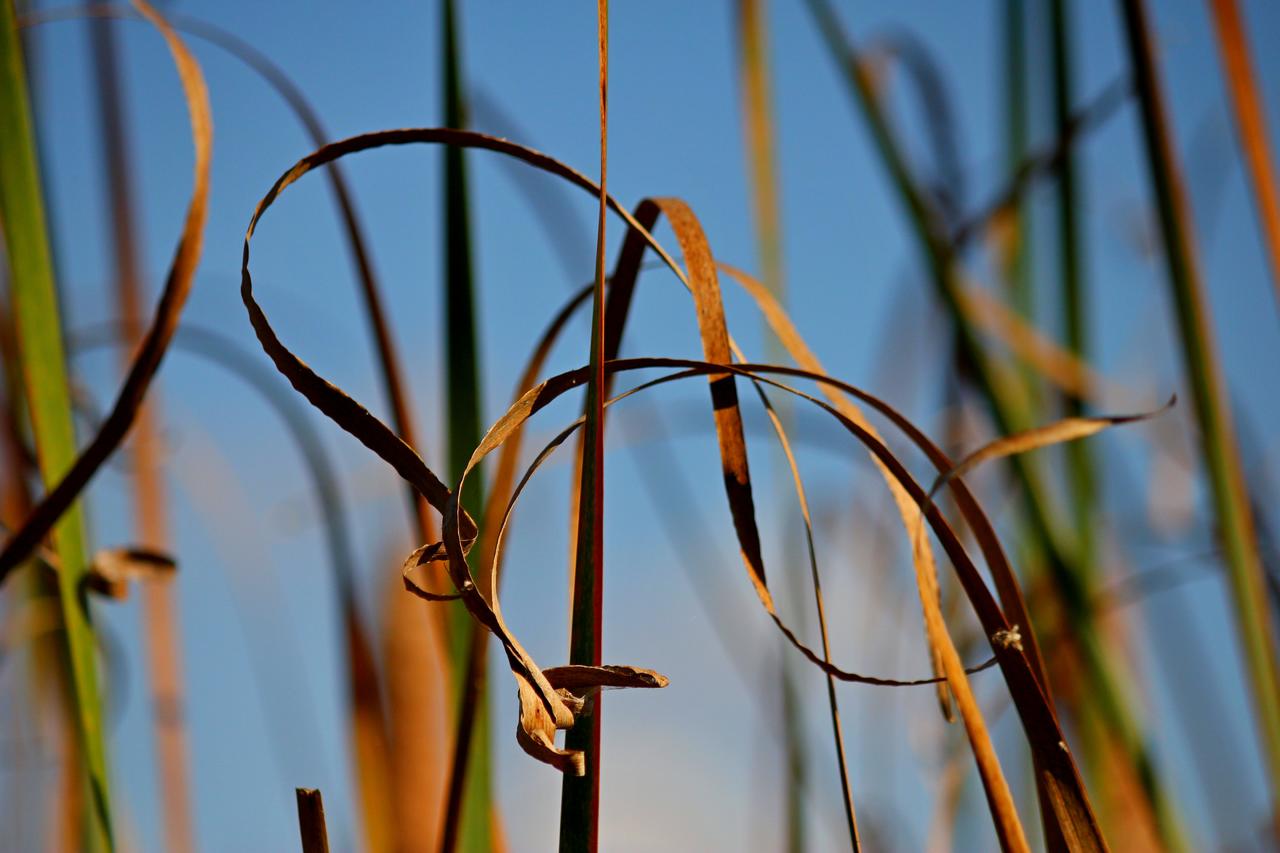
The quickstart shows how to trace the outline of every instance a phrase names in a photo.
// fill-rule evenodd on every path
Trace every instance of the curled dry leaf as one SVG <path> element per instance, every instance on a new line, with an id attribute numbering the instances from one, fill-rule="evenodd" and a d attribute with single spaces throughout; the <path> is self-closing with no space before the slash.
<path id="1" fill-rule="evenodd" d="M 491 603 L 477 589 L 466 559 L 479 534 L 474 522 L 457 501 L 467 473 L 452 494 L 413 449 L 353 399 L 318 375 L 281 343 L 252 294 L 252 280 L 248 269 L 249 245 L 258 221 L 283 190 L 307 172 L 350 154 L 388 145 L 419 144 L 453 144 L 501 153 L 558 176 L 595 195 L 599 190 L 587 177 L 541 153 L 509 141 L 473 132 L 438 127 L 375 132 L 333 143 L 303 158 L 279 179 L 257 207 L 246 234 L 242 267 L 242 298 L 261 344 L 276 366 L 309 401 L 387 462 L 444 517 L 444 541 L 423 546 L 405 562 L 408 589 L 436 601 L 441 597 L 426 585 L 431 564 L 444 561 L 457 592 L 474 617 L 501 641 L 521 692 L 522 719 L 536 731 L 545 725 L 544 714 L 558 729 L 571 727 L 574 713 L 505 627 L 496 595 Z M 649 247 L 694 294 L 705 352 L 727 364 L 737 350 L 724 327 L 723 311 L 714 277 L 714 264 L 693 214 L 678 200 L 645 201 L 633 216 L 607 195 L 606 204 L 630 226 L 623 253 L 638 260 L 644 249 Z M 829 663 L 802 642 L 777 615 L 763 577 L 763 564 L 745 464 L 745 445 L 730 376 L 714 380 L 711 388 L 724 455 L 732 474 L 726 481 L 748 572 L 761 600 L 784 635 L 811 662 L 840 680 L 894 686 L 938 683 L 939 677 L 906 681 L 858 675 Z M 560 375 L 528 391 L 495 423 L 474 453 L 466 472 L 506 441 L 533 413 L 562 393 L 586 383 L 587 373 L 580 371 Z M 694 276 L 688 276 L 648 231 L 660 211 L 669 214 Z M 653 365 L 690 367 L 696 363 L 655 360 Z M 490 571 L 496 573 L 497 552 Z"/>
<path id="2" fill-rule="evenodd" d="M 1001 600 L 998 604 L 960 545 L 940 536 L 965 591 L 988 637 L 1002 636 L 1016 625 L 1026 626 L 1018 656 L 997 655 L 1034 757 L 1037 782 L 1045 793 L 1053 820 L 1075 850 L 1103 850 L 1108 849 L 1071 753 L 1059 747 L 1066 742 L 1056 717 L 1051 689 L 1020 585 L 991 523 L 962 479 L 952 479 L 948 484 L 964 519 L 977 541 Z M 889 419 L 910 441 L 923 451 L 940 474 L 954 467 L 952 460 L 913 424 L 881 400 L 847 384 L 830 380 L 819 383 L 823 393 L 843 415 L 857 422 L 851 400 L 858 399 Z M 816 373 L 824 373 L 818 360 L 799 335 L 786 312 L 760 283 L 744 272 L 721 264 L 757 303 L 771 329 L 800 366 Z M 935 510 L 927 500 L 928 514 Z"/>
<path id="3" fill-rule="evenodd" d="M 402 576 L 406 590 L 425 600 L 435 602 L 455 601 L 461 598 L 460 593 L 441 593 L 434 591 L 435 582 L 431 575 L 431 566 L 446 560 L 442 543 L 438 542 L 419 547 L 407 557 L 402 566 Z"/>
<path id="4" fill-rule="evenodd" d="M 167 21 L 143 0 L 133 0 L 136 10 L 159 30 L 166 42 L 181 82 L 188 109 L 195 156 L 193 185 L 183 227 L 154 315 L 111 410 L 91 440 L 59 482 L 42 499 L 0 551 L 0 582 L 31 554 L 123 440 L 132 425 L 178 325 L 180 315 L 191 290 L 202 247 L 207 212 L 212 143 L 212 120 L 206 87 L 199 66 Z"/>
<path id="5" fill-rule="evenodd" d="M 241 294 L 260 341 L 279 369 L 305 397 L 388 462 L 444 516 L 444 551 L 448 572 L 469 612 L 503 644 L 521 697 L 521 744 L 538 758 L 573 773 L 575 756 L 556 753 L 547 734 L 572 725 L 579 700 L 552 686 L 505 626 L 496 595 L 491 602 L 478 593 L 466 557 L 477 536 L 475 523 L 461 509 L 459 498 L 466 472 L 452 494 L 410 448 L 356 402 L 314 372 L 281 344 L 252 295 L 248 244 L 258 220 L 280 191 L 306 172 L 351 153 L 390 144 L 433 143 L 464 145 L 503 153 L 561 177 L 594 194 L 599 190 L 579 173 L 539 153 L 507 141 L 469 132 L 444 129 L 415 129 L 374 133 L 332 144 L 303 159 L 281 178 L 259 205 L 246 235 Z M 718 405 L 731 393 L 728 374 L 741 375 L 805 397 L 828 411 L 877 456 L 920 510 L 929 503 L 926 493 L 876 437 L 832 407 L 761 375 L 772 372 L 811 379 L 857 398 L 882 411 L 944 471 L 952 465 L 918 430 L 884 403 L 858 389 L 815 372 L 798 369 L 669 359 L 634 359 L 607 364 L 609 374 L 622 370 L 665 367 L 683 371 L 662 381 L 694 375 L 713 378 L 713 399 Z M 1034 752 L 1045 755 L 1044 771 L 1057 794 L 1054 806 L 1087 837 L 1096 835 L 1096 825 L 1069 751 L 1061 749 L 1062 735 L 1041 684 L 1043 674 L 1037 658 L 1034 672 L 1023 650 L 1001 644 L 995 653 L 1009 683 Z M 503 444 L 523 422 L 556 397 L 587 382 L 589 372 L 586 368 L 553 377 L 526 392 L 488 432 L 470 461 L 467 473 L 485 456 Z M 948 553 L 990 637 L 1011 627 L 954 532 L 933 506 L 924 513 Z M 951 484 L 968 523 L 979 530 L 978 539 L 1004 597 L 1011 588 L 1020 605 L 1020 595 L 989 524 L 959 480 Z M 884 684 L 929 683 L 866 678 L 826 663 L 779 621 L 777 626 L 810 661 L 838 679 Z M 607 197 L 608 205 L 627 222 L 644 247 L 652 248 L 687 287 L 691 281 L 638 220 Z M 740 480 L 729 489 L 744 496 L 734 517 L 740 540 L 755 540 L 752 557 L 758 555 L 758 534 L 752 536 L 755 521 L 745 512 L 747 483 Z M 709 307 L 718 303 L 718 291 L 714 301 L 696 295 L 705 346 L 723 351 Z M 977 748 L 990 796 L 1000 774 L 989 745 Z M 696 258 L 692 266 L 705 270 L 711 258 L 689 242 L 691 229 L 678 214 L 685 237 L 681 247 Z M 976 707 L 966 702 L 966 724 L 973 738 L 986 737 Z M 415 554 L 409 568 L 440 561 L 438 545 Z M 1018 832 L 1009 797 L 999 795 L 1008 833 Z M 953 682 L 965 676 L 954 657 L 946 665 Z M 763 571 L 751 577 L 760 592 Z"/>
<path id="6" fill-rule="evenodd" d="M 457 501 L 467 475 L 481 459 L 502 442 L 493 438 L 523 411 L 525 417 L 538 407 L 536 399 L 522 398 L 513 411 L 495 425 L 477 449 L 453 493 L 425 464 L 416 451 L 360 404 L 320 376 L 282 344 L 252 294 L 252 280 L 249 271 L 250 244 L 257 223 L 281 192 L 309 171 L 351 153 L 385 145 L 417 143 L 445 143 L 493 150 L 512 156 L 564 178 L 587 190 L 595 187 L 588 178 L 546 156 L 508 141 L 472 132 L 438 128 L 389 131 L 361 136 L 327 145 L 302 160 L 283 175 L 259 203 L 246 232 L 243 254 L 241 296 L 259 341 L 278 369 L 306 399 L 386 461 L 443 517 L 443 559 L 451 580 L 471 615 L 502 643 L 519 689 L 522 725 L 528 737 L 521 741 L 538 757 L 551 760 L 538 749 L 537 732 L 545 732 L 546 724 L 565 730 L 573 725 L 574 715 L 564 697 L 549 682 L 505 625 L 495 593 L 492 603 L 478 591 L 465 557 L 477 539 L 477 526 Z M 425 547 L 411 557 L 409 569 L 443 560 L 438 545 Z M 609 197 L 606 203 L 631 223 L 633 219 Z M 559 758 L 551 762 L 565 770 L 573 767 Z M 675 265 L 655 242 L 654 247 L 674 269 Z"/>
<path id="7" fill-rule="evenodd" d="M 544 669 L 544 675 L 575 714 L 580 714 L 590 707 L 585 700 L 602 688 L 659 688 L 667 686 L 669 680 L 655 671 L 624 666 L 602 666 L 568 665 Z M 557 748 L 554 741 L 557 726 L 532 694 L 527 682 L 520 680 L 520 716 L 516 734 L 517 742 L 529 755 L 555 767 L 568 775 L 581 776 L 585 772 L 583 751 Z"/>
<path id="8" fill-rule="evenodd" d="M 129 581 L 168 580 L 176 570 L 176 561 L 170 556 L 153 549 L 138 547 L 102 549 L 94 554 L 83 582 L 87 589 L 116 600 L 127 599 Z"/>

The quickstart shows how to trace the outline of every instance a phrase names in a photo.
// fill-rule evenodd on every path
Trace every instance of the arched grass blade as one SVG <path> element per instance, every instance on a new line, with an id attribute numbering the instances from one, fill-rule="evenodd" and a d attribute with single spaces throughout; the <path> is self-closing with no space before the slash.
<path id="1" fill-rule="evenodd" d="M 201 251 L 208 203 L 208 186 L 212 144 L 212 120 L 204 80 L 197 63 L 169 25 L 143 0 L 135 0 L 135 8 L 160 31 L 168 46 L 186 98 L 195 153 L 193 186 L 177 247 L 153 318 L 111 411 L 87 446 L 65 468 L 58 466 L 58 478 L 19 530 L 9 538 L 0 554 L 0 582 L 29 553 L 69 507 L 103 463 L 116 450 L 129 431 L 176 327 L 190 290 Z M 19 63 L 14 29 L 14 63 Z"/>
<path id="2" fill-rule="evenodd" d="M 967 454 L 952 468 L 938 476 L 928 493 L 932 496 L 953 479 L 964 476 L 978 466 L 988 461 L 1011 456 L 1054 445 L 1072 442 L 1092 435 L 1114 426 L 1144 421 L 1160 415 L 1176 404 L 1175 395 L 1163 406 L 1153 411 L 1134 414 L 1067 418 L 1015 434 L 998 438 Z"/>
<path id="3" fill-rule="evenodd" d="M 1066 743 L 1057 722 L 1045 669 L 1021 589 L 989 521 L 961 480 L 950 483 L 957 504 L 978 541 L 1004 606 L 1003 614 L 975 573 L 967 573 L 965 563 L 952 561 L 989 637 L 1006 636 L 1015 628 L 1020 629 L 1025 657 L 1017 661 L 1024 666 L 1004 670 L 1037 761 L 1037 783 L 1052 812 L 1042 818 L 1055 824 L 1054 832 L 1068 839 L 1075 849 L 1106 850 L 1106 845 L 1073 760 L 1058 747 Z M 749 293 L 796 363 L 805 370 L 824 375 L 821 364 L 800 336 L 784 310 L 769 295 L 765 287 L 740 270 L 721 263 L 721 267 Z M 834 383 L 822 386 L 824 393 L 842 415 L 873 436 L 877 435 L 845 394 L 863 400 L 886 416 L 928 455 L 940 474 L 954 466 L 947 456 L 907 421 L 883 403 L 848 386 Z"/>

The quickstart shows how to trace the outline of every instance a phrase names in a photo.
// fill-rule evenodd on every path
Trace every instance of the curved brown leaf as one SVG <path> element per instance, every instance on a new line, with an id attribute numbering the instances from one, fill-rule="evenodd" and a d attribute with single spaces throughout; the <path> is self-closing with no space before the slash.
<path id="1" fill-rule="evenodd" d="M 1152 411 L 1134 414 L 1086 417 L 1071 417 L 993 440 L 965 456 L 951 468 L 938 475 L 929 491 L 931 497 L 951 480 L 962 476 L 985 462 L 1087 437 L 1114 426 L 1144 421 L 1159 416 L 1176 404 L 1176 395 L 1172 395 L 1166 404 Z"/>
<path id="2" fill-rule="evenodd" d="M 992 525 L 961 478 L 952 480 L 948 485 L 967 524 L 977 540 L 1003 605 L 1003 612 L 970 562 L 952 562 L 988 637 L 1007 637 L 1014 627 L 1019 628 L 1026 658 L 1002 662 L 1002 667 L 1037 763 L 1036 770 L 1040 784 L 1045 787 L 1056 819 L 1072 849 L 1105 850 L 1107 846 L 1073 760 L 1057 720 L 1048 679 L 1021 589 Z M 882 401 L 842 382 L 821 385 L 824 394 L 840 412 L 855 421 L 845 394 L 858 399 L 885 415 L 911 442 L 924 452 L 940 474 L 955 466 L 951 459 L 914 425 Z M 815 355 L 808 349 L 786 313 L 761 284 L 742 271 L 723 266 L 755 300 L 775 334 L 802 368 L 825 374 Z"/>
<path id="3" fill-rule="evenodd" d="M 136 10 L 160 31 L 167 44 L 179 76 L 189 112 L 194 152 L 194 179 L 183 227 L 153 318 L 111 410 L 91 440 L 60 481 L 43 498 L 0 551 L 0 583 L 29 556 L 127 435 L 173 336 L 192 285 L 201 252 L 207 211 L 212 142 L 212 120 L 206 87 L 199 66 L 169 24 L 144 0 L 133 0 Z"/>

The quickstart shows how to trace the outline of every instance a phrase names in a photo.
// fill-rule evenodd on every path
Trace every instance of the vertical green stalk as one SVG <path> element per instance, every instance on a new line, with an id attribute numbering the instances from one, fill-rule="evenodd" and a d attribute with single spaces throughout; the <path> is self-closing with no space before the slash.
<path id="1" fill-rule="evenodd" d="M 602 625 L 604 455 L 605 349 L 605 243 L 607 176 L 608 0 L 598 0 L 597 11 L 600 135 L 600 180 L 591 335 L 589 358 L 591 377 L 587 387 L 574 568 L 571 588 L 570 665 L 601 665 Z M 594 853 L 599 845 L 600 740 L 602 701 L 598 691 L 577 716 L 573 727 L 565 735 L 565 748 L 584 751 L 584 776 L 563 775 L 559 846 L 561 853 Z"/>
<path id="2" fill-rule="evenodd" d="M 12 3 L 0 1 L 0 215 L 10 267 L 13 305 L 23 374 L 41 474 L 48 488 L 57 484 L 75 459 L 76 451 L 58 310 L 22 55 Z M 82 582 L 87 567 L 83 519 L 79 505 L 74 503 L 53 528 L 53 545 L 59 559 L 58 587 L 66 633 L 78 730 L 92 794 L 94 833 L 109 849 L 113 849 L 109 790 L 93 631 Z"/>
<path id="3" fill-rule="evenodd" d="M 1213 340 L 1209 306 L 1198 267 L 1189 205 L 1169 131 L 1168 117 L 1155 60 L 1149 21 L 1143 0 L 1121 0 L 1127 43 L 1136 81 L 1147 161 L 1162 233 L 1169 283 L 1175 307 L 1212 499 L 1225 555 L 1230 594 L 1238 617 L 1237 628 L 1244 653 L 1270 782 L 1273 819 L 1280 818 L 1280 689 L 1270 611 L 1246 489 L 1222 375 Z"/>
<path id="4" fill-rule="evenodd" d="M 1027 28 L 1025 0 L 1005 0 L 1003 20 L 1004 59 L 1003 78 L 1005 93 L 1005 155 L 1009 181 L 1015 181 L 1027 158 L 1029 127 L 1027 82 L 1028 70 L 1025 36 Z M 1035 306 L 1031 275 L 1031 234 L 1028 205 L 1020 193 L 1009 208 L 1005 242 L 1001 247 L 1001 272 L 1015 310 L 1028 321 L 1034 321 Z M 1037 408 L 1039 400 L 1038 376 L 1030 366 L 1025 366 L 1022 375 L 1031 408 Z"/>
<path id="5" fill-rule="evenodd" d="M 449 477 L 459 478 L 482 436 L 482 406 L 467 172 L 463 148 L 445 145 L 443 206 L 445 251 L 444 330 L 446 355 L 447 451 Z M 490 851 L 492 844 L 491 766 L 488 702 L 484 687 L 487 644 L 485 631 L 477 631 L 468 613 L 463 608 L 451 608 L 449 624 L 455 678 L 452 694 L 457 702 L 460 742 L 456 744 L 453 771 L 463 786 L 461 792 L 452 790 L 451 796 L 463 795 L 461 806 L 446 810 L 445 821 L 458 820 L 458 841 L 463 851 Z M 467 124 L 455 0 L 443 0 L 441 25 L 444 126 L 463 129 Z M 475 518 L 480 518 L 485 504 L 481 478 L 468 492 L 464 507 Z"/>
<path id="6" fill-rule="evenodd" d="M 1087 357 L 1087 309 L 1083 271 L 1085 258 L 1078 215 L 1080 206 L 1075 147 L 1067 147 L 1059 164 L 1057 190 L 1060 279 L 1066 348 L 1081 358 Z M 1096 491 L 1091 446 L 1087 441 L 1069 442 L 1064 449 L 1067 457 L 1073 519 L 1076 532 L 1078 567 L 1085 587 L 1092 590 L 1096 577 L 1095 564 L 1094 507 Z M 1059 137 L 1066 138 L 1071 129 L 1073 89 L 1070 33 L 1066 0 L 1050 0 L 1053 101 L 1056 129 Z M 1083 416 L 1083 401 L 1077 396 L 1068 394 L 1063 403 L 1068 416 Z"/>
<path id="7" fill-rule="evenodd" d="M 804 804 L 808 773 L 807 752 L 804 748 L 803 704 L 796 685 L 796 677 L 793 669 L 784 663 L 780 665 L 781 697 L 781 709 L 786 766 L 785 780 L 786 784 L 785 849 L 790 853 L 802 853 L 807 849 Z"/>

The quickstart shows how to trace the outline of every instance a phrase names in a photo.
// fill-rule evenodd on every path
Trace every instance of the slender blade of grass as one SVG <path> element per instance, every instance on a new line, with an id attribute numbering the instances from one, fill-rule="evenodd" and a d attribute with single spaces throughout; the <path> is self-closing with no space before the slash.
<path id="1" fill-rule="evenodd" d="M 55 850 L 83 848 L 85 775 L 77 746 L 79 738 L 71 700 L 69 663 L 65 651 L 67 644 L 62 621 L 56 572 L 26 570 L 20 586 L 9 590 L 14 602 L 23 607 L 40 607 L 57 625 L 51 632 L 35 639 L 29 654 L 31 714 L 50 713 L 57 722 L 55 732 L 59 754 L 56 805 L 46 809 L 45 828 Z M 30 512 L 33 502 L 30 485 L 38 479 L 37 464 L 27 444 L 25 394 L 13 320 L 7 308 L 0 312 L 0 361 L 3 365 L 5 401 L 2 437 L 5 467 L 3 522 L 11 530 Z M 13 799 L 14 814 L 32 804 L 20 797 Z M 39 563 L 29 560 L 23 565 L 38 569 Z"/>
<path id="2" fill-rule="evenodd" d="M 450 146 L 443 149 L 444 311 L 447 416 L 446 437 L 449 478 L 459 478 L 482 436 L 482 396 L 470 223 L 470 202 L 464 149 Z M 492 830 L 495 817 L 491 793 L 491 773 L 489 711 L 486 689 L 487 634 L 463 609 L 448 610 L 454 676 L 452 694 L 457 704 L 455 742 L 442 831 L 442 850 L 488 851 L 493 848 Z M 463 129 L 467 124 L 456 3 L 446 0 L 441 5 L 441 43 L 443 125 Z M 477 518 L 484 507 L 483 480 L 472 490 L 466 509 Z"/>
<path id="3" fill-rule="evenodd" d="M 1059 270 L 1066 348 L 1078 357 L 1087 358 L 1088 353 L 1086 285 L 1084 278 L 1086 259 L 1079 220 L 1080 202 L 1080 182 L 1077 172 L 1077 157 L 1074 148 L 1065 151 L 1058 167 L 1057 184 Z M 1097 582 L 1091 575 L 1095 564 L 1094 507 L 1097 488 L 1094 462 L 1088 443 L 1075 442 L 1067 445 L 1068 475 L 1080 570 L 1085 571 L 1084 583 L 1091 588 Z M 1064 137 L 1069 131 L 1072 119 L 1074 87 L 1070 22 L 1066 0 L 1050 0 L 1053 103 L 1057 134 Z M 1064 401 L 1066 414 L 1076 418 L 1084 412 L 1083 400 L 1076 394 L 1067 394 Z"/>
<path id="4" fill-rule="evenodd" d="M 1273 821 L 1280 825 L 1280 689 L 1271 614 L 1231 414 L 1213 336 L 1209 303 L 1199 271 L 1190 209 L 1170 131 L 1169 120 L 1152 41 L 1153 33 L 1143 0 L 1121 0 L 1129 60 L 1136 78 L 1144 143 L 1153 196 L 1158 211 L 1169 284 L 1176 311 L 1182 348 L 1199 430 L 1203 461 L 1209 477 L 1211 497 L 1225 553 L 1230 595 L 1237 616 L 1236 625 L 1244 655 L 1270 786 Z"/>
<path id="5" fill-rule="evenodd" d="M 777 187 L 777 173 L 771 102 L 769 90 L 767 33 L 764 24 L 765 0 L 738 0 L 738 18 L 740 44 L 740 72 L 744 112 L 744 124 L 758 255 L 760 259 L 762 279 L 778 299 L 785 302 L 785 286 L 782 264 L 782 246 Z"/>
<path id="6" fill-rule="evenodd" d="M 1004 59 L 1003 78 L 1005 86 L 1005 150 L 1008 173 L 1012 179 L 1026 157 L 1028 129 L 1027 90 L 1026 83 L 1028 75 L 1025 39 L 1026 25 L 1026 4 L 1021 0 L 1004 0 L 1002 21 L 1004 41 Z M 1025 318 L 1032 318 L 1034 309 L 1029 246 L 1029 210 L 1019 197 L 1010 208 L 1007 218 L 1008 232 L 1003 261 L 1003 273 L 1017 311 Z"/>
<path id="7" fill-rule="evenodd" d="M 423 691 L 417 683 L 423 672 L 446 673 L 451 662 L 415 652 L 417 644 L 435 649 L 443 631 L 443 611 L 431 611 L 429 620 L 421 620 L 421 606 L 414 601 L 393 609 L 387 646 L 405 666 L 387 666 L 390 720 L 384 717 L 376 668 L 371 666 L 371 644 L 345 574 L 337 574 L 348 646 L 348 689 L 352 705 L 351 734 L 365 834 L 372 850 L 383 850 L 392 834 L 397 850 L 430 849 L 438 828 L 439 809 L 423 807 L 421 802 L 438 784 L 438 739 L 418 736 L 422 721 L 437 715 L 431 690 Z M 410 446 L 417 446 L 412 407 L 383 304 L 379 284 L 351 193 L 339 164 L 334 163 L 326 172 L 355 269 L 374 344 L 381 381 L 397 432 Z M 329 139 L 319 115 L 300 88 L 270 58 L 236 36 L 197 18 L 171 18 L 172 27 L 214 45 L 239 61 L 277 92 L 317 147 Z M 87 17 L 128 20 L 136 18 L 127 8 L 108 4 L 91 4 L 45 11 L 23 18 L 23 26 Z M 411 486 L 406 487 L 416 537 L 425 542 L 436 538 L 429 506 Z M 343 562 L 337 524 L 327 524 L 334 561 Z M 216 355 L 225 354 L 225 341 L 205 348 Z M 324 488 L 316 492 L 323 504 L 326 500 Z M 389 803 L 386 791 L 394 793 Z"/>
<path id="8" fill-rule="evenodd" d="M 739 73 L 744 119 L 743 126 L 757 250 L 762 278 L 777 299 L 786 302 L 778 196 L 775 136 L 770 91 L 765 0 L 738 0 L 736 17 L 739 41 Z M 790 783 L 786 788 L 787 849 L 800 852 L 806 848 L 804 829 L 804 784 L 808 763 L 803 728 L 791 657 L 784 655 L 779 660 L 782 697 L 784 748 Z M 858 850 L 858 837 L 832 680 L 828 677 L 828 691 L 832 709 L 840 777 L 850 838 L 853 848 Z M 778 342 L 766 331 L 769 360 L 775 360 L 779 352 Z M 938 684 L 939 695 L 946 696 L 945 683 Z M 785 433 L 779 424 L 777 433 L 785 444 Z"/>
<path id="9" fill-rule="evenodd" d="M 1066 349 L 1077 357 L 1088 358 L 1087 254 L 1079 219 L 1082 204 L 1076 145 L 1064 148 L 1057 165 L 1055 188 L 1059 288 Z M 1104 799 L 1118 803 L 1112 812 L 1127 825 L 1151 824 L 1168 846 L 1179 849 L 1185 845 L 1177 817 L 1155 787 L 1117 763 L 1124 762 L 1124 742 L 1102 724 L 1081 726 L 1086 754 L 1093 765 Z M 1075 570 L 1089 600 L 1099 584 L 1096 535 L 1097 473 L 1090 444 L 1076 441 L 1064 447 L 1070 512 L 1076 546 Z M 1074 94 L 1072 22 L 1067 0 L 1050 0 L 1048 37 L 1051 66 L 1052 106 L 1057 137 L 1066 138 L 1071 130 Z M 1070 420 L 1080 418 L 1084 410 L 1083 398 L 1071 392 L 1062 395 L 1063 410 Z M 1134 801 L 1126 806 L 1112 793 L 1127 787 Z M 1095 709 L 1086 709 L 1083 715 L 1098 719 Z"/>
<path id="10" fill-rule="evenodd" d="M 1102 376 L 1083 358 L 1050 338 L 1029 322 L 1015 309 L 1006 304 L 991 292 L 981 287 L 967 286 L 958 291 L 958 306 L 969 324 L 996 339 L 1011 353 L 1025 363 L 1030 377 L 1047 382 L 1064 393 L 1095 404 L 1110 397 L 1124 398 L 1129 393 L 1119 385 Z"/>
<path id="11" fill-rule="evenodd" d="M 1051 836 L 1068 838 L 1073 849 L 1106 849 L 1081 781 L 1056 720 L 1043 660 L 1020 587 L 990 524 L 961 480 L 951 482 L 957 503 L 978 540 L 999 593 L 1004 613 L 996 606 L 984 584 L 976 584 L 963 559 L 952 550 L 953 563 L 989 638 L 1016 628 L 1029 627 L 1020 643 L 1026 654 L 1015 661 L 1020 666 L 1002 666 L 1036 761 L 1037 781 L 1052 810 L 1052 816 L 1043 816 Z M 768 290 L 745 273 L 724 263 L 719 266 L 742 286 L 756 302 L 769 325 L 800 368 L 825 376 L 821 363 L 805 343 L 780 305 L 770 298 Z M 867 403 L 886 415 L 927 453 L 941 476 L 955 465 L 925 437 L 883 403 L 848 386 L 834 384 L 822 390 L 845 419 L 879 442 L 878 434 L 850 399 L 834 393 L 835 388 Z M 888 482 L 898 482 L 887 462 L 874 455 Z M 913 534 L 913 544 L 921 539 Z"/>
<path id="12" fill-rule="evenodd" d="M 844 68 L 852 97 L 866 122 L 898 196 L 905 207 L 940 300 L 950 314 L 965 358 L 973 368 L 974 379 L 1000 432 L 1009 434 L 1029 429 L 1034 423 L 1020 384 L 1012 384 L 982 348 L 959 306 L 962 276 L 951 239 L 940 230 L 946 225 L 916 184 L 864 60 L 846 37 L 827 0 L 809 0 L 808 5 L 835 59 Z M 1154 767 L 1154 759 L 1130 706 L 1118 665 L 1099 636 L 1090 605 L 1090 596 L 1075 568 L 1079 560 L 1058 524 L 1040 474 L 1024 456 L 1012 457 L 1013 471 L 1026 494 L 1028 518 L 1036 546 L 1044 555 L 1049 576 L 1064 607 L 1099 709 L 1118 737 L 1156 809 L 1175 814 Z M 1092 844 L 1104 845 L 1097 824 L 1080 824 L 1093 835 Z M 1075 813 L 1092 818 L 1092 810 L 1076 809 Z M 1163 839 L 1170 845 L 1179 844 L 1176 836 Z"/>
<path id="13" fill-rule="evenodd" d="M 832 659 L 825 606 L 814 540 L 812 519 L 808 499 L 793 451 L 779 415 L 759 385 L 754 385 L 785 455 L 804 523 L 805 540 L 824 661 L 830 663 Z M 826 676 L 827 693 L 838 772 L 850 846 L 853 851 L 862 850 L 850 781 L 834 677 L 828 672 Z M 799 818 L 802 812 L 798 805 L 789 802 L 789 827 L 793 827 L 791 834 L 793 841 L 803 825 Z M 804 777 L 802 772 L 793 782 L 797 788 L 803 785 Z M 788 696 L 789 681 L 784 671 L 784 697 Z"/>
<path id="14" fill-rule="evenodd" d="M 0 3 L 0 217 L 8 259 L 19 354 L 40 471 L 46 486 L 51 488 L 61 479 L 77 455 L 57 301 L 24 67 L 14 8 L 9 1 Z M 66 637 L 77 729 L 92 794 L 92 837 L 114 850 L 109 783 L 93 630 L 87 602 L 80 587 L 87 568 L 84 522 L 79 504 L 73 502 L 53 527 L 53 546 L 59 558 L 58 586 Z"/>
<path id="15" fill-rule="evenodd" d="M 1061 444 L 1067 444 L 1098 433 L 1113 426 L 1143 421 L 1158 416 L 1173 406 L 1176 401 L 1176 396 L 1163 406 L 1153 411 L 1133 414 L 1086 417 L 1082 416 L 1066 418 L 1021 432 L 998 438 L 967 454 L 950 470 L 939 476 L 930 489 L 930 495 L 936 494 L 949 480 L 963 476 L 976 467 L 988 461 L 1024 453 L 1040 448 Z"/>
<path id="16" fill-rule="evenodd" d="M 570 665 L 601 665 L 603 586 L 604 415 L 605 381 L 605 242 L 607 182 L 608 78 L 609 10 L 608 0 L 597 0 L 597 12 L 600 155 L 599 200 L 589 362 L 591 376 L 586 393 L 587 418 L 584 433 L 576 531 L 576 552 L 571 586 Z M 598 850 L 599 840 L 600 741 L 602 701 L 597 693 L 589 712 L 578 716 L 574 726 L 565 735 L 565 749 L 583 751 L 585 764 L 583 775 L 565 774 L 562 784 L 559 848 L 563 853 Z"/>
<path id="17" fill-rule="evenodd" d="M 192 189 L 181 232 L 153 319 L 133 360 L 125 380 L 110 411 L 84 449 L 76 453 L 70 465 L 0 551 L 0 581 L 37 546 L 129 433 L 179 322 L 183 308 L 189 296 L 202 248 L 208 209 L 209 176 L 212 151 L 212 121 L 206 86 L 199 66 L 171 26 L 144 0 L 134 0 L 134 7 L 164 38 L 179 78 L 189 114 L 195 162 Z"/>

